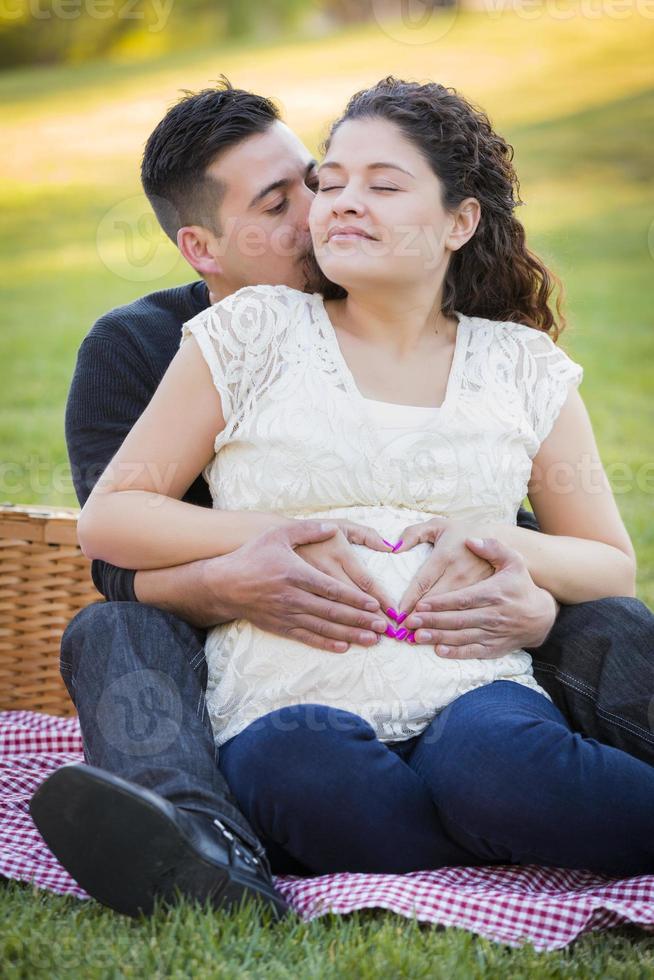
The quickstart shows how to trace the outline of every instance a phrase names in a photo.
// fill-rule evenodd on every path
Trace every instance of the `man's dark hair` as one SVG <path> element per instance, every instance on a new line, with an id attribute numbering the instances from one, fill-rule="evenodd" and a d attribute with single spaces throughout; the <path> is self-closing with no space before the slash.
<path id="1" fill-rule="evenodd" d="M 207 176 L 206 170 L 219 154 L 251 136 L 265 132 L 280 116 L 277 107 L 267 98 L 233 87 L 223 75 L 215 87 L 195 93 L 188 92 L 167 113 L 151 134 L 145 146 L 141 169 L 141 179 L 144 190 L 165 233 L 175 243 L 179 228 L 191 224 L 203 225 L 218 235 L 217 212 L 225 189 L 221 182 Z"/>

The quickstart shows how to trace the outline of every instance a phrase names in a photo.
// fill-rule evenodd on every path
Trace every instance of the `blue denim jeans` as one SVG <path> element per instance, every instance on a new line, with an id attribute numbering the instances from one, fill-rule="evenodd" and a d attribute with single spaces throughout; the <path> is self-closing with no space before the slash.
<path id="1" fill-rule="evenodd" d="M 176 804 L 220 817 L 250 838 L 253 833 L 222 775 L 204 700 L 207 672 L 204 651 L 205 633 L 171 614 L 138 602 L 99 602 L 84 608 L 68 625 L 61 643 L 61 673 L 79 715 L 86 761 L 149 788 Z M 573 730 L 625 751 L 654 766 L 654 744 L 652 700 L 654 693 L 654 616 L 641 602 L 629 598 L 604 600 L 563 608 L 546 643 L 533 653 L 535 674 Z"/>
<path id="2" fill-rule="evenodd" d="M 157 792 L 172 803 L 213 817 L 218 816 L 254 846 L 258 841 L 234 799 L 218 767 L 216 746 L 205 706 L 207 668 L 204 652 L 205 632 L 160 609 L 136 602 L 97 602 L 86 607 L 73 618 L 62 637 L 60 671 L 79 716 L 86 762 Z"/>
<path id="3" fill-rule="evenodd" d="M 547 641 L 539 648 L 531 650 L 535 677 L 551 697 L 575 730 L 626 751 L 654 766 L 654 614 L 639 600 L 629 597 L 598 600 L 562 607 Z"/>
<path id="4" fill-rule="evenodd" d="M 315 703 L 278 709 L 256 720 L 221 747 L 219 763 L 242 808 L 267 850 L 273 871 L 320 874 L 341 871 L 388 873 L 483 863 L 533 864 L 586 869 L 610 875 L 636 875 L 654 872 L 654 768 L 628 754 L 573 732 L 559 710 L 540 693 L 513 681 L 496 681 L 461 695 L 441 712 L 423 733 L 404 742 L 381 743 L 369 723 L 351 712 Z"/>

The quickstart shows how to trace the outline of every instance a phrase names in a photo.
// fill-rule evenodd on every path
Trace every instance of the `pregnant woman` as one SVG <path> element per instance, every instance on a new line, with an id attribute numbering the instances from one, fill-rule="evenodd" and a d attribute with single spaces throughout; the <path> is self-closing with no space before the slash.
<path id="1" fill-rule="evenodd" d="M 151 403 L 92 492 L 79 521 L 79 536 L 86 555 L 124 567 L 153 568 L 231 552 L 270 527 L 311 517 L 325 520 L 326 539 L 297 550 L 309 562 L 365 589 L 388 621 L 378 642 L 325 653 L 303 644 L 301 631 L 281 638 L 240 620 L 210 629 L 206 647 L 209 675 L 207 699 L 222 769 L 240 805 L 268 849 L 273 871 L 308 874 L 342 870 L 400 872 L 455 864 L 540 863 L 624 875 L 654 872 L 654 768 L 620 751 L 574 733 L 533 676 L 530 658 L 522 649 L 494 659 L 456 659 L 456 650 L 413 643 L 420 621 L 420 596 L 437 594 L 447 552 L 460 549 L 484 576 L 489 567 L 475 555 L 475 537 L 499 538 L 522 553 L 536 582 L 565 604 L 634 592 L 634 553 L 603 472 L 588 417 L 577 391 L 582 369 L 554 344 L 560 325 L 548 305 L 553 279 L 524 243 L 524 230 L 513 214 L 518 198 L 511 149 L 479 111 L 451 89 L 387 79 L 354 96 L 330 132 L 310 222 L 321 287 L 311 294 L 280 286 L 246 287 L 185 323 L 180 349 Z M 200 471 L 211 487 L 212 512 L 179 501 Z M 515 527 L 516 511 L 527 493 L 544 534 Z"/>

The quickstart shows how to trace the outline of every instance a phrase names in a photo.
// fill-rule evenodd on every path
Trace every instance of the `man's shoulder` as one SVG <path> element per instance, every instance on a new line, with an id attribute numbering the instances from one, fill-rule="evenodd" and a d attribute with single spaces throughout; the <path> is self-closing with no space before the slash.
<path id="1" fill-rule="evenodd" d="M 209 305 L 208 291 L 203 281 L 199 280 L 194 282 L 151 293 L 109 310 L 98 318 L 84 338 L 85 343 L 91 340 L 109 340 L 119 346 L 148 345 L 153 344 L 160 347 L 167 340 L 178 346 L 182 324 L 199 313 Z"/>

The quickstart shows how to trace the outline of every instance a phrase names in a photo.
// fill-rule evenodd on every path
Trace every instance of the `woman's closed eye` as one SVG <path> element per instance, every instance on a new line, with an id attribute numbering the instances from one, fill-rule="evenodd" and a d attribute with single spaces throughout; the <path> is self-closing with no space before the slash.
<path id="1" fill-rule="evenodd" d="M 381 191 L 386 191 L 395 192 L 400 190 L 399 188 L 389 187 L 375 186 L 371 186 L 370 190 Z M 318 192 L 326 192 L 338 189 L 343 189 L 342 185 L 331 185 L 333 186 L 318 187 Z"/>

